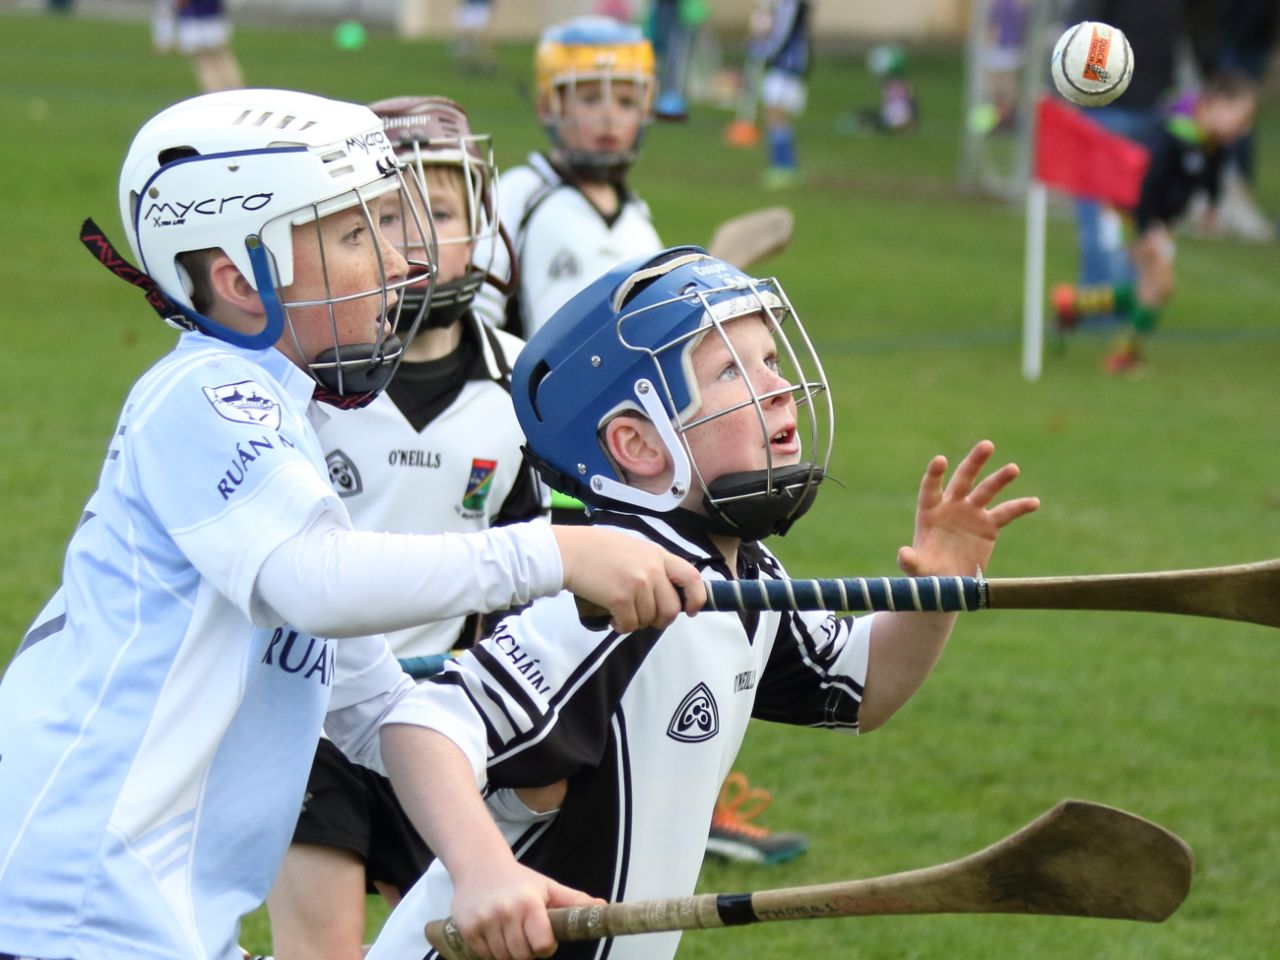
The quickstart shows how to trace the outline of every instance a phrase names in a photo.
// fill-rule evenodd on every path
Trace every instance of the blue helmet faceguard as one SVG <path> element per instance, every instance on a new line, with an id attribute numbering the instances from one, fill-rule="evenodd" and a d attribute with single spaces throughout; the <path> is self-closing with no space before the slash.
<path id="1" fill-rule="evenodd" d="M 834 435 L 834 413 L 822 365 L 780 284 L 774 279 L 754 279 L 697 247 L 676 247 L 651 257 L 630 261 L 605 274 L 566 303 L 524 346 L 513 369 L 512 396 L 531 456 L 548 484 L 591 505 L 658 515 L 680 509 L 693 482 L 700 486 L 705 516 L 693 521 L 708 531 L 751 540 L 784 533 L 812 503 L 829 461 Z M 692 367 L 691 352 L 705 335 L 726 338 L 724 323 L 759 313 L 769 325 L 778 347 L 779 373 L 788 386 L 759 395 L 738 363 L 750 398 L 724 410 L 704 411 Z M 688 432 L 747 405 L 755 408 L 768 458 L 765 469 L 704 480 L 687 441 Z M 602 446 L 601 430 L 613 416 L 629 411 L 642 413 L 654 424 L 675 468 L 669 489 L 655 493 L 630 485 Z M 774 466 L 762 403 L 782 393 L 795 395 L 804 462 Z"/>

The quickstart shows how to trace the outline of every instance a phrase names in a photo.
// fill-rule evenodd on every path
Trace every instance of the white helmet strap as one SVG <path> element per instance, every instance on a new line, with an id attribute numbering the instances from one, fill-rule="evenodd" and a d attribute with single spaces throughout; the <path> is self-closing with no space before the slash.
<path id="1" fill-rule="evenodd" d="M 645 491 L 602 474 L 593 475 L 589 480 L 590 489 L 597 495 L 649 511 L 663 513 L 678 507 L 690 488 L 691 464 L 687 451 L 672 425 L 657 390 L 649 379 L 641 378 L 634 383 L 634 391 L 636 400 L 659 434 L 673 461 L 673 479 L 667 490 L 656 494 Z"/>

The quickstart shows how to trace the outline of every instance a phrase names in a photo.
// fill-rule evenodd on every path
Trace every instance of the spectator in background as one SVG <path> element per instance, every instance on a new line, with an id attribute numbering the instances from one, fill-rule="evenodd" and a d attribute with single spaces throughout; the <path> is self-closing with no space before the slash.
<path id="1" fill-rule="evenodd" d="M 765 64 L 760 96 L 764 112 L 769 161 L 764 178 L 765 189 L 779 189 L 799 183 L 800 175 L 795 148 L 794 119 L 804 112 L 807 98 L 807 81 L 811 60 L 811 5 L 809 0 L 773 0 L 761 18 L 753 18 L 753 33 L 757 34 L 751 54 Z"/>
<path id="2" fill-rule="evenodd" d="M 244 86 L 243 74 L 230 45 L 232 30 L 231 22 L 224 12 L 221 0 L 157 0 L 152 22 L 153 45 L 158 52 L 167 53 L 175 49 L 191 60 L 200 89 L 206 93 L 240 88 Z"/>
<path id="3" fill-rule="evenodd" d="M 452 51 L 455 60 L 463 73 L 476 74 L 491 74 L 496 71 L 497 65 L 492 38 L 493 0 L 461 0 L 454 12 L 454 32 Z"/>
<path id="4" fill-rule="evenodd" d="M 991 120 L 992 131 L 1007 132 L 1016 128 L 1016 114 L 1019 96 L 1019 75 L 1022 68 L 1024 40 L 1029 10 L 1028 0 L 992 0 L 987 16 L 987 40 L 983 64 L 989 102 L 994 111 Z"/>
<path id="5" fill-rule="evenodd" d="M 688 67 L 696 32 L 710 14 L 705 0 L 654 0 L 650 13 L 648 31 L 659 66 L 658 94 L 654 104 L 655 117 L 669 121 L 682 121 L 688 117 L 686 86 Z"/>
<path id="6" fill-rule="evenodd" d="M 1206 78 L 1224 74 L 1244 75 L 1260 86 L 1264 79 L 1275 45 L 1280 12 L 1280 0 L 1210 0 L 1206 27 L 1209 43 L 1197 51 L 1201 71 Z M 1217 228 L 1223 233 L 1249 240 L 1264 241 L 1275 237 L 1271 221 L 1257 206 L 1253 198 L 1255 134 L 1251 132 L 1225 149 L 1221 199 L 1217 213 Z"/>

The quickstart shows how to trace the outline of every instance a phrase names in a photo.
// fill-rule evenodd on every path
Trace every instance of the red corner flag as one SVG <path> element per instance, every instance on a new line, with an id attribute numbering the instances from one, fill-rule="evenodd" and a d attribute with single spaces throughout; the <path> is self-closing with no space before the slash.
<path id="1" fill-rule="evenodd" d="M 1078 110 L 1059 100 L 1045 96 L 1040 99 L 1037 109 L 1037 128 L 1033 178 L 1045 184 L 1076 196 L 1103 201 L 1128 209 L 1136 206 L 1149 158 L 1147 150 L 1124 137 L 1110 132 Z"/>

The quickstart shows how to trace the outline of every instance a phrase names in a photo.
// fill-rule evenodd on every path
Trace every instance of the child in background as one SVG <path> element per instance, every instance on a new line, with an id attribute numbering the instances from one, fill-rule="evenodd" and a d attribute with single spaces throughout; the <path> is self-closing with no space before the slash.
<path id="1" fill-rule="evenodd" d="M 876 730 L 914 694 L 943 652 L 956 615 L 906 612 L 840 618 L 824 612 L 711 613 L 628 635 L 582 622 L 572 596 L 537 601 L 430 681 L 437 689 L 431 725 L 469 759 L 498 824 L 522 863 L 610 902 L 692 895 L 703 859 L 701 841 L 751 718 L 853 732 Z M 572 299 L 529 341 L 513 373 L 513 398 L 532 453 L 546 479 L 597 507 L 591 521 L 676 550 L 712 580 L 786 579 L 787 573 L 761 540 L 790 530 L 814 501 L 830 455 L 832 408 L 820 362 L 778 281 L 754 279 L 690 246 L 622 264 Z M 947 460 L 933 457 L 920 484 L 913 542 L 898 551 L 898 563 L 908 574 L 950 576 L 987 567 L 1000 528 L 1039 506 L 1034 497 L 992 503 L 1019 472 L 1011 463 L 979 479 L 995 448 L 985 441 L 976 445 L 945 484 Z M 370 960 L 426 956 L 423 923 L 464 906 L 471 895 L 437 862 L 396 908 L 368 956 Z M 664 960 L 675 955 L 681 934 L 674 932 L 559 945 L 558 959 Z M 454 913 L 467 944 L 487 957 L 502 929 Z"/>
<path id="2" fill-rule="evenodd" d="M 156 51 L 166 53 L 174 48 L 191 60 L 200 89 L 205 92 L 215 92 L 244 87 L 242 71 L 231 47 L 232 26 L 220 0 L 157 0 L 152 21 L 152 41 Z"/>
<path id="3" fill-rule="evenodd" d="M 583 17 L 549 28 L 542 36 L 535 55 L 537 113 L 549 139 L 550 151 L 529 154 L 526 164 L 503 172 L 498 216 L 511 238 L 518 264 L 519 288 L 511 298 L 487 284 L 477 300 L 477 310 L 492 324 L 529 338 L 571 295 L 621 260 L 662 249 L 646 203 L 627 186 L 627 174 L 639 155 L 646 130 L 653 117 L 655 54 L 640 28 L 603 17 Z M 500 245 L 494 254 L 493 273 L 509 274 L 506 252 Z"/>
<path id="4" fill-rule="evenodd" d="M 754 40 L 749 55 L 763 63 L 764 71 L 761 86 L 761 101 L 764 109 L 765 131 L 769 160 L 763 182 L 766 189 L 780 189 L 799 184 L 800 175 L 795 147 L 794 120 L 805 111 L 807 96 L 807 79 L 811 64 L 811 5 L 808 0 L 773 0 L 768 9 L 753 19 Z"/>
<path id="5" fill-rule="evenodd" d="M 471 310 L 471 302 L 487 271 L 471 262 L 477 241 L 491 241 L 496 228 L 495 192 L 497 183 L 489 137 L 471 133 L 464 110 L 444 97 L 405 96 L 373 103 L 370 108 L 382 119 L 397 155 L 423 181 L 435 229 L 439 266 L 435 283 L 422 282 L 403 291 L 405 309 L 415 316 L 428 296 L 427 312 L 405 345 L 402 363 L 385 391 L 365 409 L 338 412 L 318 431 L 331 478 L 357 529 L 406 533 L 462 533 L 541 517 L 546 513 L 540 487 L 521 451 L 523 439 L 510 399 L 510 370 L 522 344 L 515 337 L 482 323 Z M 368 892 L 380 891 L 393 905 L 426 868 L 430 855 L 394 795 L 386 777 L 353 763 L 328 739 L 320 739 L 307 787 L 307 796 L 290 847 L 268 901 L 276 960 L 321 956 L 361 960 Z M 470 645 L 477 636 L 477 617 L 456 616 L 387 634 L 391 648 L 398 658 L 427 658 Z M 424 255 L 402 222 L 385 216 L 382 229 L 409 259 Z"/>
<path id="6" fill-rule="evenodd" d="M 1242 75 L 1223 75 L 1209 80 L 1202 92 L 1165 122 L 1151 145 L 1151 157 L 1132 216 L 1135 237 L 1128 246 L 1136 277 L 1134 285 L 1118 284 L 1078 288 L 1061 284 L 1052 293 L 1059 329 L 1072 330 L 1086 314 L 1116 314 L 1128 328 L 1104 360 L 1105 372 L 1116 374 L 1131 372 L 1142 364 L 1142 339 L 1155 328 L 1161 310 L 1173 295 L 1175 247 L 1173 230 L 1197 193 L 1206 193 L 1212 209 L 1221 191 L 1223 149 L 1251 130 L 1257 103 L 1256 86 Z"/>

